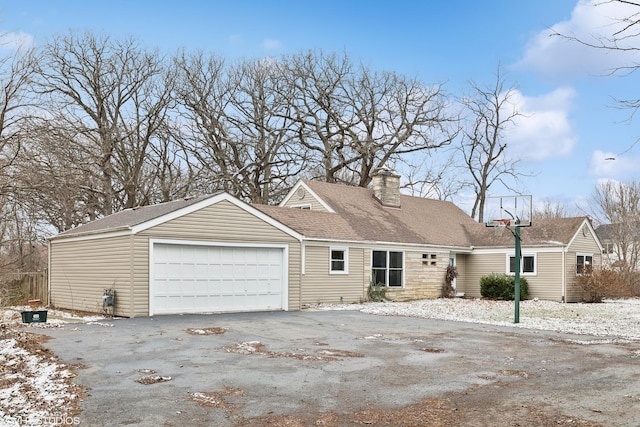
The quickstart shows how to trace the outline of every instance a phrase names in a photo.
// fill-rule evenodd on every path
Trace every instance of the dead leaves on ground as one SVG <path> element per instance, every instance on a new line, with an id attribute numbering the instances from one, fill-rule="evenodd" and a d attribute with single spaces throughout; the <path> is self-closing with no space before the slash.
<path id="1" fill-rule="evenodd" d="M 414 404 L 398 408 L 373 408 L 369 407 L 350 413 L 343 413 L 329 412 L 281 415 L 270 415 L 251 418 L 243 420 L 242 426 L 279 427 L 283 426 L 292 427 L 304 427 L 312 425 L 330 427 L 337 427 L 347 425 L 402 426 L 408 427 L 429 426 L 458 426 L 460 418 L 457 410 L 448 399 L 428 398 Z"/>
<path id="2" fill-rule="evenodd" d="M 197 392 L 190 394 L 189 398 L 200 406 L 207 407 L 211 407 L 227 409 L 231 409 L 237 406 L 229 402 L 227 398 L 233 396 L 243 396 L 246 394 L 242 389 L 229 387 L 225 387 L 224 391 L 214 392 Z"/>
<path id="3" fill-rule="evenodd" d="M 226 332 L 226 328 L 216 327 L 210 327 L 206 328 L 190 328 L 185 330 L 186 333 L 192 335 L 218 335 L 223 334 Z"/>
<path id="4" fill-rule="evenodd" d="M 152 376 L 148 376 L 142 377 L 136 380 L 135 381 L 141 384 L 146 385 L 154 384 L 164 382 L 171 381 L 172 377 L 168 376 L 150 375 Z"/>
<path id="5" fill-rule="evenodd" d="M 317 350 L 315 355 L 302 352 L 297 353 L 291 352 L 278 352 L 266 350 L 265 345 L 258 341 L 250 341 L 233 344 L 224 348 L 226 352 L 247 355 L 261 355 L 269 357 L 288 358 L 292 358 L 300 360 L 323 361 L 335 361 L 345 357 L 364 357 L 364 353 L 353 352 L 344 350 L 328 349 Z"/>

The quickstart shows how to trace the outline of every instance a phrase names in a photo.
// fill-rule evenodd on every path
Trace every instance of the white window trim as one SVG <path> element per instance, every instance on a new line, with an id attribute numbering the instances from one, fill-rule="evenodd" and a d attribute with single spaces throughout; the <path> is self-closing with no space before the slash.
<path id="1" fill-rule="evenodd" d="M 349 274 L 349 248 L 341 246 L 330 246 L 329 249 L 329 275 L 342 275 Z M 344 270 L 332 270 L 332 251 L 344 251 Z"/>
<path id="2" fill-rule="evenodd" d="M 578 265 L 577 262 L 578 257 L 582 256 L 583 257 L 591 257 L 591 267 L 593 270 L 594 264 L 594 259 L 595 257 L 593 253 L 576 253 L 575 259 L 576 263 L 576 276 L 579 276 L 585 273 L 578 273 L 577 268 Z M 586 258 L 585 261 L 586 263 Z"/>
<path id="3" fill-rule="evenodd" d="M 520 265 L 520 276 L 537 276 L 537 253 L 521 253 L 522 258 Z M 526 257 L 533 257 L 533 272 L 523 272 L 524 264 L 523 259 Z M 513 275 L 516 273 L 510 271 L 510 261 L 511 257 L 515 257 L 515 254 L 506 253 L 506 275 Z"/>
<path id="4" fill-rule="evenodd" d="M 370 265 L 369 271 L 373 272 L 373 252 L 378 251 L 383 251 L 387 253 L 386 268 L 386 289 L 398 289 L 405 288 L 406 278 L 406 253 L 404 250 L 396 249 L 391 249 L 375 248 L 371 250 Z M 389 286 L 389 270 L 390 272 L 389 263 L 390 265 L 389 254 L 391 252 L 398 252 L 402 254 L 402 281 L 401 286 Z"/>

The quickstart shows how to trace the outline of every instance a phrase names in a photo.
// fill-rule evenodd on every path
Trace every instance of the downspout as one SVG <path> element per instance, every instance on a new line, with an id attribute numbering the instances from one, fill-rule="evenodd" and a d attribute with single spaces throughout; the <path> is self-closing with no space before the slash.
<path id="1" fill-rule="evenodd" d="M 51 306 L 51 240 L 47 238 L 47 269 L 48 267 L 47 276 L 47 306 Z"/>
<path id="2" fill-rule="evenodd" d="M 562 275 L 561 273 L 562 281 L 562 291 L 561 302 L 565 303 L 566 301 L 566 249 L 565 247 L 562 251 Z"/>
<path id="3" fill-rule="evenodd" d="M 306 244 L 304 238 L 300 240 L 300 248 L 301 246 L 300 254 L 300 258 L 301 266 L 300 266 L 299 293 L 298 309 L 302 309 L 303 303 L 303 287 L 304 277 L 306 273 Z"/>

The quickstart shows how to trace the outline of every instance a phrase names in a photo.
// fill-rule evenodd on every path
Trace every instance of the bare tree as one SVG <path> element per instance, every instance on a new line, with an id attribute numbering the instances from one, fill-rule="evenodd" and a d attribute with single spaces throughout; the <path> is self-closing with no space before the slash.
<path id="1" fill-rule="evenodd" d="M 206 55 L 202 52 L 190 54 L 182 50 L 174 58 L 178 79 L 175 90 L 177 101 L 180 106 L 180 129 L 182 144 L 191 168 L 202 171 L 201 177 L 208 182 L 202 184 L 206 193 L 222 190 L 237 195 L 236 181 L 239 165 L 231 160 L 235 148 L 230 142 L 230 131 L 227 116 L 231 100 L 231 86 L 224 60 L 214 55 Z"/>
<path id="2" fill-rule="evenodd" d="M 29 114 L 30 107 L 35 103 L 31 95 L 31 85 L 37 59 L 34 49 L 26 45 L 13 49 L 8 47 L 2 50 L 0 58 L 0 271 L 25 269 L 30 264 L 28 259 L 34 252 L 30 249 L 35 247 L 33 229 L 16 197 L 17 179 L 16 163 L 22 153 L 23 144 L 28 135 L 23 124 Z"/>
<path id="3" fill-rule="evenodd" d="M 637 270 L 640 259 L 640 182 L 636 181 L 625 183 L 606 181 L 597 185 L 592 194 L 592 199 L 594 206 L 597 210 L 599 221 L 610 226 L 610 235 L 614 249 L 614 253 L 618 258 L 618 263 L 623 270 L 628 272 Z"/>
<path id="4" fill-rule="evenodd" d="M 25 209 L 52 226 L 59 232 L 64 231 L 99 217 L 104 210 L 101 204 L 100 175 L 91 147 L 81 144 L 82 139 L 78 140 L 77 129 L 66 127 L 66 123 L 32 118 L 29 125 L 30 139 L 24 145 L 22 154 L 16 164 L 17 184 L 16 193 Z"/>
<path id="5" fill-rule="evenodd" d="M 291 180 L 300 173 L 304 165 L 304 156 L 294 144 L 297 135 L 292 113 L 292 90 L 281 78 L 281 65 L 273 60 L 255 60 L 242 62 L 231 74 L 233 89 L 231 93 L 231 109 L 228 119 L 230 126 L 230 134 L 235 148 L 232 158 L 238 169 L 238 180 L 241 184 L 244 197 L 255 203 L 265 203 L 278 200 L 289 190 Z"/>
<path id="6" fill-rule="evenodd" d="M 283 59 L 283 76 L 289 88 L 293 89 L 293 108 L 294 114 L 291 118 L 297 122 L 299 141 L 302 150 L 307 151 L 309 158 L 309 170 L 321 173 L 322 179 L 327 182 L 335 182 L 339 180 L 338 176 L 344 167 L 345 136 L 347 128 L 354 124 L 346 109 L 345 95 L 343 89 L 347 77 L 352 71 L 352 65 L 346 55 L 341 56 L 310 52 L 305 54 L 294 55 Z"/>
<path id="7" fill-rule="evenodd" d="M 466 183 L 457 176 L 458 170 L 456 163 L 455 152 L 449 154 L 444 160 L 432 158 L 418 158 L 418 161 L 404 161 L 407 165 L 408 172 L 404 175 L 405 181 L 403 188 L 408 190 L 410 194 L 419 197 L 435 198 L 441 200 L 451 200 L 464 189 L 468 187 L 468 183 Z"/>
<path id="8" fill-rule="evenodd" d="M 627 76 L 633 74 L 640 69 L 640 62 L 636 59 L 640 49 L 638 41 L 640 37 L 640 0 L 601 0 L 593 3 L 592 7 L 599 8 L 610 6 L 622 9 L 626 7 L 629 11 L 627 15 L 618 18 L 610 17 L 611 21 L 609 25 L 599 27 L 598 30 L 606 29 L 609 34 L 599 35 L 594 34 L 581 36 L 573 34 L 564 34 L 553 31 L 552 36 L 560 37 L 589 47 L 607 52 L 617 52 L 622 54 L 621 61 L 628 55 L 627 63 L 618 65 L 607 71 L 614 75 Z M 640 108 L 640 96 L 632 96 L 625 99 L 615 99 L 618 108 L 630 110 L 629 120 L 632 120 L 636 113 Z M 637 140 L 626 152 L 638 143 Z"/>
<path id="9" fill-rule="evenodd" d="M 68 142 L 77 145 L 77 151 L 87 154 L 93 167 L 89 170 L 97 172 L 94 190 L 98 196 L 97 215 L 107 215 L 120 209 L 152 202 L 154 170 L 149 167 L 149 159 L 153 154 L 152 145 L 159 132 L 168 129 L 164 125 L 168 110 L 172 104 L 172 78 L 164 73 L 163 59 L 156 52 L 142 49 L 134 39 L 116 40 L 87 33 L 82 36 L 71 34 L 54 38 L 44 49 L 44 60 L 40 69 L 39 93 L 43 98 L 45 110 L 44 118 L 63 125 L 65 132 L 72 132 L 75 137 Z"/>
<path id="10" fill-rule="evenodd" d="M 325 55 L 320 52 L 309 52 L 284 59 L 287 69 L 285 76 L 294 90 L 294 107 L 299 128 L 300 145 L 310 154 L 310 170 L 322 171 L 324 180 L 328 182 L 344 181 L 359 186 L 368 186 L 373 170 L 416 153 L 437 149 L 450 143 L 454 136 L 448 126 L 455 121 L 447 115 L 446 99 L 439 85 L 428 87 L 415 80 L 389 72 L 376 72 L 364 66 L 355 66 L 346 55 Z"/>
<path id="11" fill-rule="evenodd" d="M 542 205 L 534 209 L 532 215 L 532 220 L 547 219 L 565 218 L 570 215 L 566 207 L 559 203 L 555 203 L 548 199 L 543 201 Z"/>
<path id="12" fill-rule="evenodd" d="M 31 85 L 37 59 L 36 54 L 32 48 L 20 48 L 16 50 L 7 49 L 5 55 L 0 58 L 0 193 L 6 193 L 9 177 L 9 170 L 19 154 L 24 135 L 22 123 L 28 115 L 28 108 L 35 102 L 30 96 Z"/>
<path id="13" fill-rule="evenodd" d="M 483 217 L 485 201 L 489 190 L 497 181 L 509 188 L 507 177 L 516 179 L 521 175 L 517 170 L 518 159 L 507 156 L 506 150 L 508 145 L 503 136 L 505 129 L 515 124 L 514 120 L 521 115 L 512 101 L 515 91 L 514 87 L 507 87 L 503 77 L 498 69 L 495 82 L 492 86 L 482 87 L 471 81 L 471 95 L 462 99 L 462 104 L 466 112 L 467 123 L 464 128 L 460 147 L 466 169 L 471 178 L 471 183 L 475 193 L 475 199 L 471 212 L 471 216 L 481 222 L 485 221 Z"/>
<path id="14" fill-rule="evenodd" d="M 345 129 L 345 143 L 352 156 L 343 156 L 345 168 L 360 178 L 356 185 L 368 186 L 372 178 L 373 171 L 393 161 L 399 161 L 435 150 L 450 144 L 456 134 L 455 129 L 451 129 L 451 125 L 456 123 L 455 119 L 447 115 L 447 101 L 440 86 L 427 87 L 414 79 L 409 79 L 390 72 L 379 73 L 360 66 L 355 74 L 349 76 L 345 90 L 348 109 L 353 115 L 352 125 Z"/>

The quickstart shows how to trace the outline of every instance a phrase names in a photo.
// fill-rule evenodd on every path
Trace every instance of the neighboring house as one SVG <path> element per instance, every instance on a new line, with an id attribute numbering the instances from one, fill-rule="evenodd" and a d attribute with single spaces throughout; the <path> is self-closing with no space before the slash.
<path id="1" fill-rule="evenodd" d="M 116 294 L 115 315 L 131 317 L 163 314 L 271 310 L 296 310 L 313 303 L 351 303 L 366 300 L 368 287 L 372 280 L 388 286 L 387 297 L 396 301 L 439 297 L 447 265 L 458 267 L 457 291 L 472 297 L 480 297 L 479 278 L 491 272 L 509 273 L 515 239 L 507 232 L 499 239 L 492 229 L 476 222 L 451 202 L 400 195 L 398 175 L 384 171 L 374 177 L 373 189 L 303 180 L 296 184 L 279 206 L 249 205 L 225 193 L 129 209 L 62 233 L 50 239 L 50 291 L 52 304 L 59 307 L 96 312 L 102 311 L 104 289 L 114 289 Z M 522 230 L 523 273 L 529 280 L 531 297 L 561 301 L 580 301 L 580 293 L 573 283 L 583 266 L 600 263 L 601 246 L 587 217 L 542 221 Z"/>
<path id="2" fill-rule="evenodd" d="M 595 232 L 599 239 L 603 248 L 602 257 L 602 262 L 604 266 L 611 267 L 615 266 L 619 258 L 616 252 L 613 236 L 613 224 L 602 224 L 595 228 Z"/>
<path id="3" fill-rule="evenodd" d="M 635 270 L 640 269 L 639 249 L 637 243 L 640 239 L 639 233 L 640 227 L 635 223 L 629 227 L 624 224 L 603 224 L 598 226 L 595 230 L 598 237 L 603 247 L 603 265 L 612 268 L 621 268 L 627 263 Z"/>

